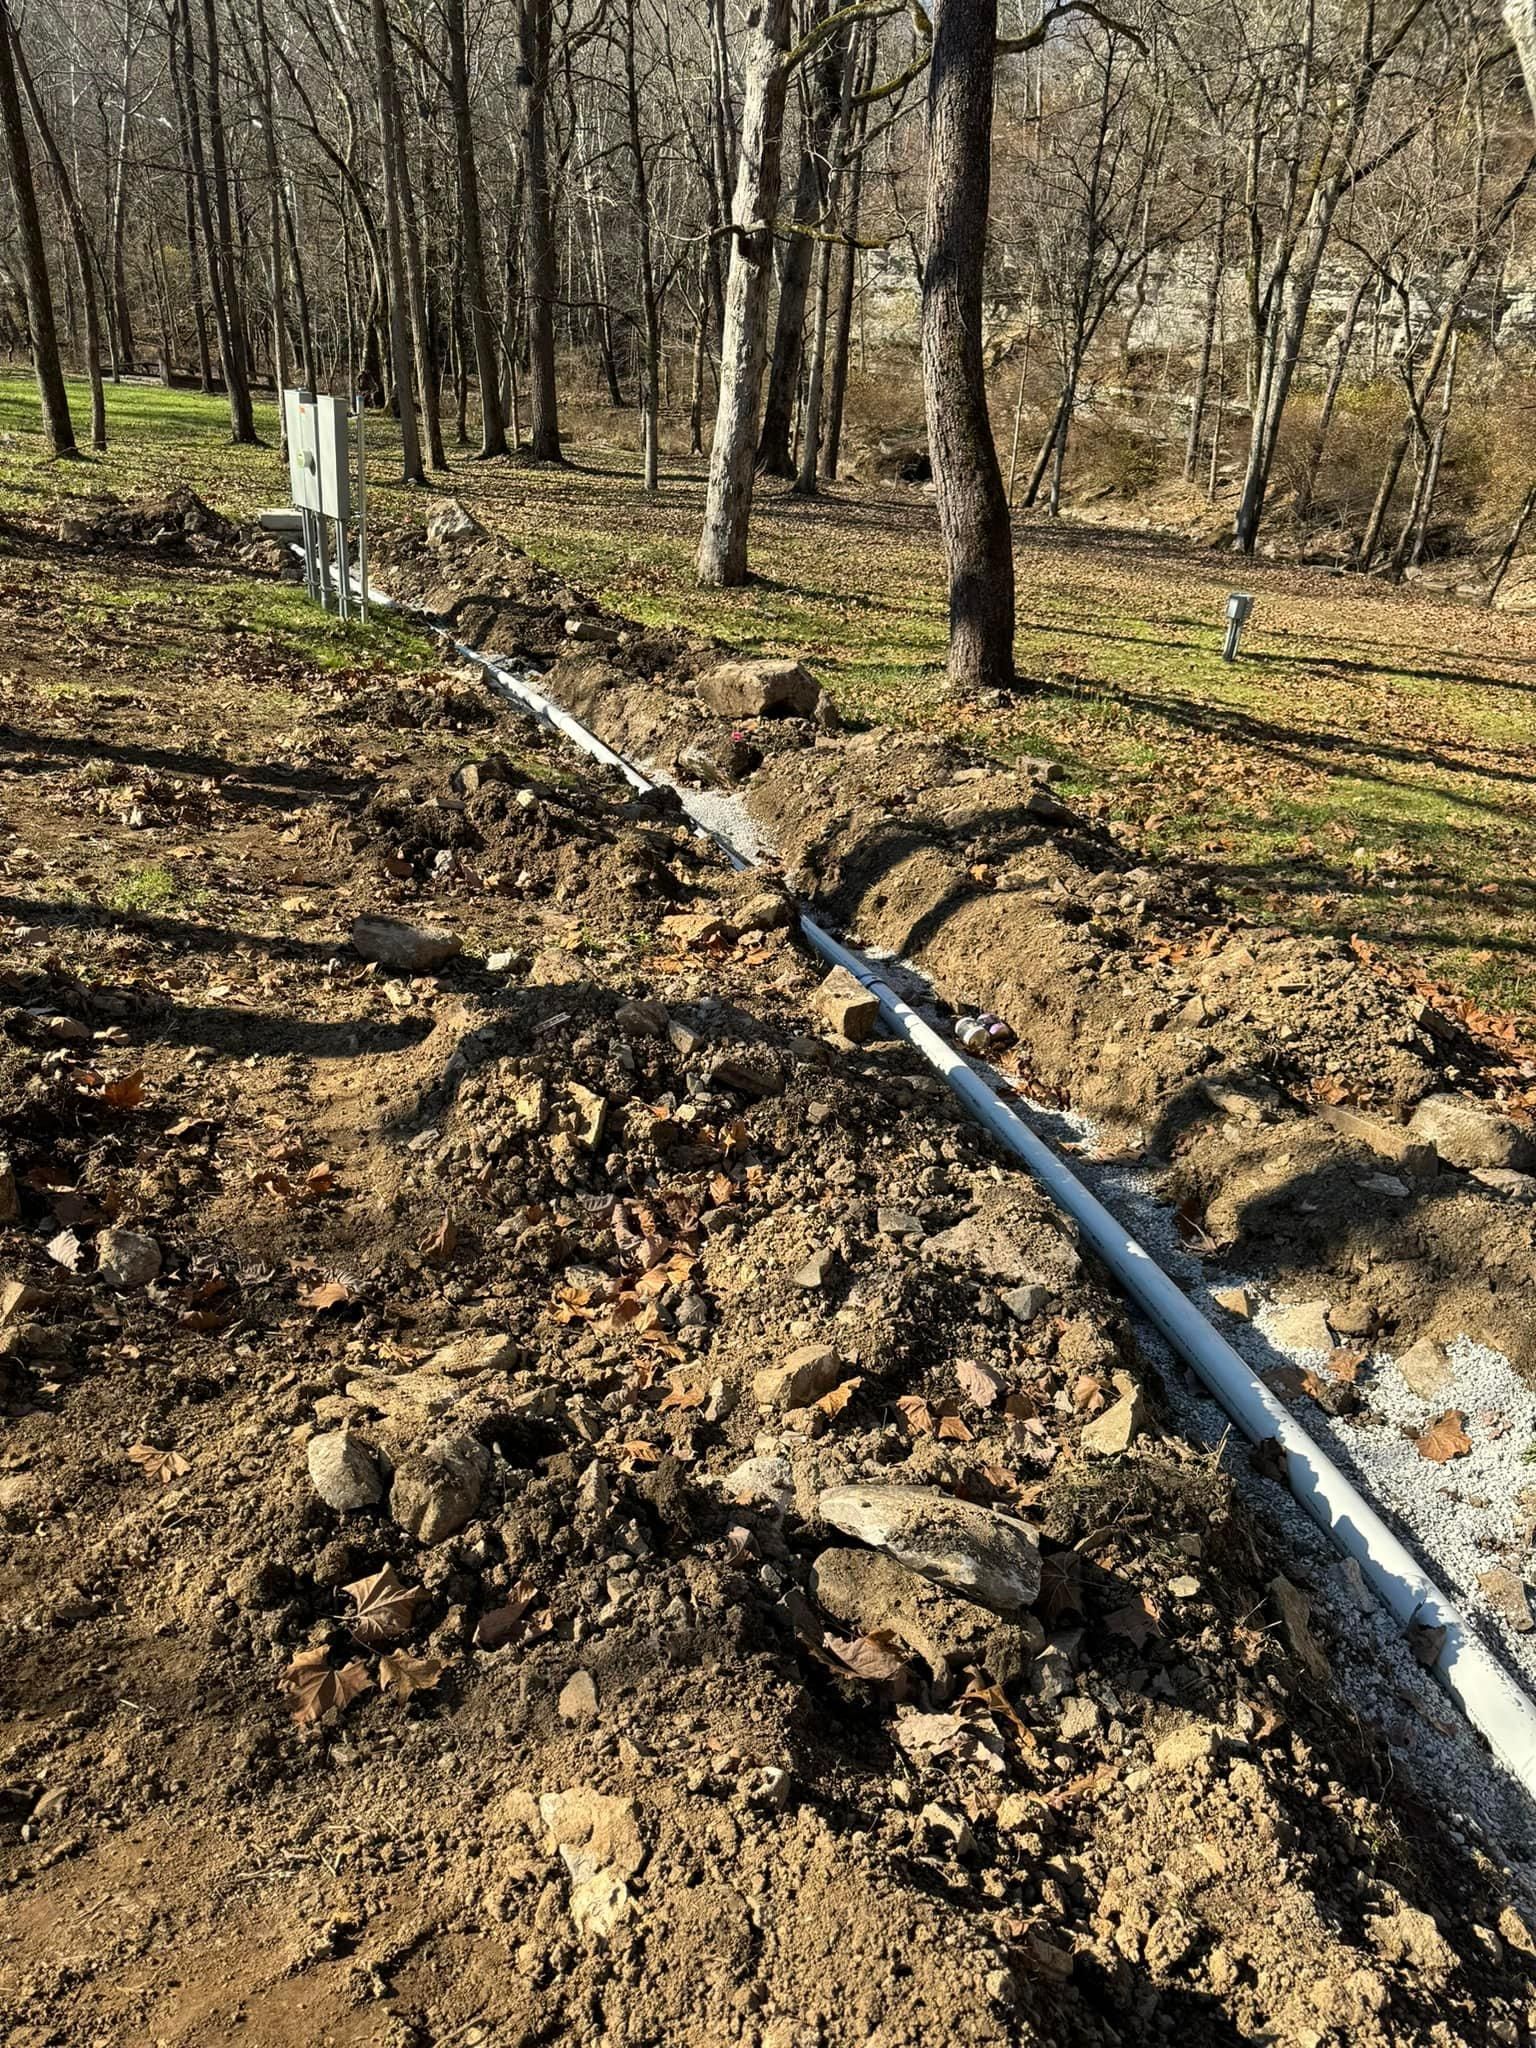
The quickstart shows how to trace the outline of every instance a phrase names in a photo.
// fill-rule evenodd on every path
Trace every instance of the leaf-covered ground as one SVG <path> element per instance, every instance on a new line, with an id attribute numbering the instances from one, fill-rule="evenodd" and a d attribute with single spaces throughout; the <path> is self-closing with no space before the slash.
<path id="1" fill-rule="evenodd" d="M 443 481 L 494 527 L 615 609 L 648 622 L 709 630 L 748 650 L 802 654 L 852 714 L 991 742 L 1003 752 L 1050 753 L 1070 769 L 1069 792 L 1096 791 L 1144 836 L 1147 851 L 1203 865 L 1235 905 L 1317 932 L 1364 939 L 1409 953 L 1433 979 L 1489 1008 L 1530 1018 L 1536 1005 L 1536 809 L 1526 733 L 1536 674 L 1536 630 L 1525 617 L 1413 588 L 1397 590 L 1270 563 L 1235 565 L 1227 555 L 1135 530 L 1020 522 L 1018 670 L 1031 686 L 1014 707 L 980 716 L 949 703 L 943 685 L 944 604 L 932 500 L 919 490 L 861 476 L 810 502 L 768 484 L 759 494 L 752 586 L 735 593 L 700 593 L 691 576 L 703 486 L 700 464 L 673 456 L 654 502 L 640 491 L 627 416 L 578 416 L 566 470 L 455 462 Z M 0 513 L 44 510 L 64 494 L 149 491 L 183 478 L 231 514 L 285 494 L 275 452 L 230 450 L 222 402 L 140 386 L 108 394 L 115 448 L 104 460 L 52 466 L 41 461 L 31 384 L 0 380 Z M 432 500 L 392 490 L 383 428 L 375 428 L 371 508 L 379 522 L 421 521 Z M 1240 663 L 1219 660 L 1224 598 L 1235 583 L 1258 599 Z"/>

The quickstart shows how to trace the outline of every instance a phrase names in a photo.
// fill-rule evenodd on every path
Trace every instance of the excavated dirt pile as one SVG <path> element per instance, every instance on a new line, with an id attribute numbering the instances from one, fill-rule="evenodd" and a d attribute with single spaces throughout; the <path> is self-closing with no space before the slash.
<path id="1" fill-rule="evenodd" d="M 650 635 L 606 619 L 456 509 L 403 549 L 389 572 L 410 600 L 469 621 L 471 644 L 550 669 L 549 688 L 610 743 L 688 783 L 741 787 L 752 814 L 781 854 L 792 884 L 852 936 L 910 960 L 957 1010 L 996 1012 L 1018 1035 L 1012 1066 L 1029 1091 L 1094 1119 L 1103 1149 L 1151 1169 L 1211 1269 L 1263 1283 L 1284 1299 L 1323 1298 L 1339 1310 L 1334 1335 L 1398 1347 L 1465 1336 L 1536 1372 L 1536 1257 L 1532 1243 L 1536 1137 L 1500 1108 L 1503 1092 L 1527 1098 L 1536 1068 L 1480 1043 L 1366 949 L 1236 921 L 1201 880 L 1141 861 L 1123 828 L 1078 814 L 1057 795 L 1049 761 L 1005 767 L 955 747 L 878 727 L 847 735 L 805 671 L 797 700 L 753 703 L 750 687 L 717 679 L 762 670 L 771 694 L 787 664 L 732 663 L 718 646 Z M 484 588 L 507 593 L 495 617 L 480 596 Z"/>
<path id="2" fill-rule="evenodd" d="M 670 812 L 504 721 L 469 750 L 446 722 L 403 737 L 321 679 L 281 745 L 232 694 L 202 823 L 97 817 L 92 860 L 207 838 L 198 902 L 111 913 L 47 888 L 96 760 L 136 747 L 146 707 L 77 697 L 55 713 L 19 682 L 16 714 L 48 737 L 0 735 L 6 900 L 0 934 L 0 1698 L 1 1998 L 8 2048 L 89 2042 L 753 2044 L 1438 2042 L 1526 2040 L 1536 1950 L 1503 1846 L 1413 1802 L 1385 1748 L 1332 1691 L 1327 1626 L 1277 1568 L 1215 1463 L 1169 1430 L 1122 1313 L 1061 1221 L 901 1047 L 881 1041 L 867 997 L 805 956 L 773 875 L 734 875 Z M 208 713 L 204 683 L 159 675 L 161 732 Z M 286 800 L 262 811 L 255 764 Z"/>

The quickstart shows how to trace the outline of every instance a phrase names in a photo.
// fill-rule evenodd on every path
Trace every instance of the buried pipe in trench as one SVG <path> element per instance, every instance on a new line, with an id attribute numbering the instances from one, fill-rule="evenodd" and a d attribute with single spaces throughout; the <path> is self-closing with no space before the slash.
<path id="1" fill-rule="evenodd" d="M 1444 1632 L 1430 1669 L 1506 1769 L 1536 1798 L 1536 1705 L 1472 1631 L 1461 1614 L 1372 1505 L 1149 1254 L 996 1091 L 855 951 L 843 945 L 798 906 L 800 934 L 822 959 L 846 970 L 878 1000 L 886 1027 L 926 1060 L 978 1121 L 1025 1166 L 1126 1293 L 1252 1443 L 1277 1442 L 1292 1495 L 1346 1557 L 1350 1556 L 1403 1631 Z M 497 694 L 557 730 L 579 748 L 647 794 L 662 787 L 592 733 L 580 720 L 499 661 L 454 640 L 455 651 L 484 670 Z M 718 831 L 696 824 L 741 870 L 755 865 Z"/>

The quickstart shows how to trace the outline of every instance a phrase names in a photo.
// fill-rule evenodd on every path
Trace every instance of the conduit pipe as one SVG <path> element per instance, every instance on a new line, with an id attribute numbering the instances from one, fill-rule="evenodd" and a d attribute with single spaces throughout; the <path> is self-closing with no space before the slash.
<path id="1" fill-rule="evenodd" d="M 879 1002 L 887 1029 L 922 1055 L 976 1118 L 1023 1164 L 1135 1303 L 1251 1443 L 1277 1442 L 1291 1494 L 1346 1556 L 1351 1557 L 1405 1634 L 1415 1628 L 1427 1644 L 1442 1630 L 1444 1640 L 1429 1667 L 1508 1771 L 1536 1798 L 1536 1703 L 1519 1687 L 1367 1499 L 1137 1241 L 965 1059 L 881 978 L 876 967 L 800 910 L 799 931 L 820 958 L 851 973 Z M 456 652 L 485 670 L 498 694 L 564 734 L 573 744 L 647 794 L 662 787 L 598 738 L 581 721 L 503 664 L 455 641 Z M 755 865 L 714 828 L 695 824 L 741 869 Z"/>

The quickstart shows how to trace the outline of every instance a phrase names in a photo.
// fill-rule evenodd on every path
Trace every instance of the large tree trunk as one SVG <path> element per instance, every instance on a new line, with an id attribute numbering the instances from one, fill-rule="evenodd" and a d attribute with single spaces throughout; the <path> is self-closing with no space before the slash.
<path id="1" fill-rule="evenodd" d="M 747 79 L 740 129 L 740 159 L 731 212 L 731 255 L 722 338 L 720 386 L 705 514 L 697 562 L 698 582 L 711 587 L 745 583 L 761 388 L 767 350 L 766 317 L 773 258 L 773 221 L 778 202 L 789 33 L 790 0 L 763 0 L 747 39 Z"/>
<path id="2" fill-rule="evenodd" d="M 937 0 L 928 84 L 926 246 L 922 285 L 922 354 L 929 439 L 949 579 L 950 687 L 963 691 L 1012 686 L 1015 601 L 1011 524 L 988 413 L 982 342 L 982 287 L 990 190 L 994 68 L 999 0 Z"/>
<path id="3" fill-rule="evenodd" d="M 506 427 L 500 399 L 499 370 L 484 259 L 480 193 L 469 94 L 465 0 L 448 0 L 445 17 L 449 46 L 460 212 L 462 272 L 479 389 L 482 421 L 480 456 L 487 459 L 508 454 Z"/>
<path id="4" fill-rule="evenodd" d="M 91 394 L 91 441 L 94 450 L 103 452 L 108 446 L 102 368 L 102 329 L 90 237 L 77 190 L 36 89 L 19 39 L 12 39 L 14 63 L 32 121 L 49 162 L 69 226 L 83 302 L 85 337 L 84 353 Z"/>
<path id="5" fill-rule="evenodd" d="M 22 264 L 22 278 L 30 347 L 36 373 L 45 431 L 55 457 L 74 457 L 77 453 L 61 360 L 43 236 L 12 51 L 13 29 L 7 0 L 0 0 L 0 133 L 3 137 Z"/>
<path id="6" fill-rule="evenodd" d="M 386 0 L 371 0 L 370 15 L 381 126 L 381 151 L 388 286 L 391 372 L 402 436 L 403 480 L 410 485 L 426 482 L 412 386 L 406 310 L 408 290 L 402 232 L 399 185 L 402 151 L 398 86 Z"/>
<path id="7" fill-rule="evenodd" d="M 537 462 L 562 462 L 554 329 L 557 276 L 552 190 L 549 170 L 546 108 L 552 23 L 550 0 L 519 0 L 517 21 L 518 51 L 515 85 L 520 111 L 524 228 L 524 293 L 529 357 L 530 453 Z"/>

